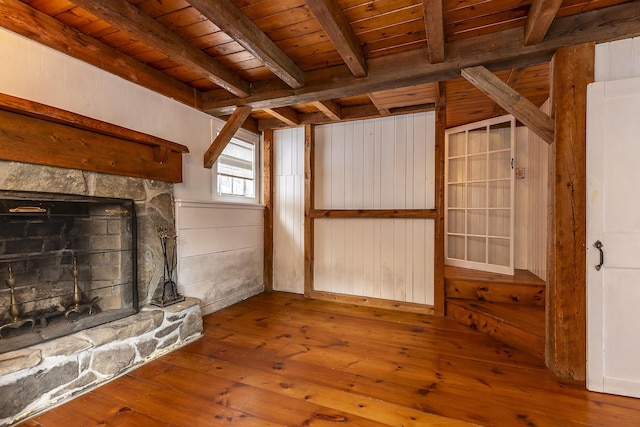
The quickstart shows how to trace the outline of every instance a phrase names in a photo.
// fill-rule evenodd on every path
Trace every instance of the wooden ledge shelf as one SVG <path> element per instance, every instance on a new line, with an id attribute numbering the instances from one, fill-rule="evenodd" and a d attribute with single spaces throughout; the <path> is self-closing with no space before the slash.
<path id="1" fill-rule="evenodd" d="M 182 163 L 181 154 L 190 152 L 186 146 L 170 141 L 50 106 L 0 93 L 0 142 L 5 143 L 0 145 L 0 158 L 6 160 L 129 176 L 173 182 L 182 182 Z"/>
<path id="2" fill-rule="evenodd" d="M 339 210 L 328 210 L 312 209 L 310 212 L 310 218 L 384 218 L 427 219 L 435 219 L 436 215 L 436 209 L 395 209 L 391 210 L 379 209 Z"/>

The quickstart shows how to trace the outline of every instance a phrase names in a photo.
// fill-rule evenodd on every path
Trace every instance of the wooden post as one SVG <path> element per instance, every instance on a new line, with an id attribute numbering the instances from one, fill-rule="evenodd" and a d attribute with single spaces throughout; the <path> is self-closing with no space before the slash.
<path id="1" fill-rule="evenodd" d="M 445 137 L 446 123 L 446 86 L 445 82 L 438 82 L 435 117 L 435 180 L 435 201 L 436 215 L 434 225 L 434 314 L 441 316 L 445 315 L 444 250 L 444 241 L 445 237 L 444 222 L 445 207 L 444 202 Z"/>
<path id="2" fill-rule="evenodd" d="M 551 103 L 555 122 L 555 138 L 549 153 L 549 197 L 550 205 L 548 239 L 549 244 L 547 274 L 547 308 L 546 361 L 552 372 L 558 377 L 583 381 L 586 377 L 586 273 L 585 269 L 586 255 L 585 241 L 586 235 L 586 114 L 587 86 L 594 79 L 594 43 L 589 43 L 560 49 L 556 53 L 552 61 Z"/>
<path id="3" fill-rule="evenodd" d="M 304 292 L 306 297 L 311 297 L 313 292 L 314 247 L 314 220 L 311 213 L 314 208 L 314 179 L 313 175 L 314 163 L 315 129 L 314 125 L 305 125 L 305 132 L 304 171 L 304 267 Z"/>
<path id="4" fill-rule="evenodd" d="M 272 178 L 273 174 L 273 140 L 274 134 L 273 130 L 269 129 L 263 132 L 263 192 L 264 214 L 264 239 L 263 237 L 264 251 L 263 282 L 266 292 L 273 292 L 273 182 Z"/>

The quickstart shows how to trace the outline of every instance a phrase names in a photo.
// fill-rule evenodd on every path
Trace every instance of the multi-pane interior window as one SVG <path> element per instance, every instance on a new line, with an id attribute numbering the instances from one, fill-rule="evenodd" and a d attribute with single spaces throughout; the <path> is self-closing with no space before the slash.
<path id="1" fill-rule="evenodd" d="M 514 174 L 512 161 L 514 154 L 515 119 L 511 115 L 446 130 L 446 161 L 445 222 L 446 236 L 445 243 L 446 253 L 445 264 L 505 274 L 513 274 L 514 258 Z"/>
<path id="2" fill-rule="evenodd" d="M 233 138 L 227 145 L 220 156 L 217 162 L 217 191 L 219 195 L 228 196 L 237 196 L 251 198 L 256 198 L 256 160 L 255 145 L 238 139 Z"/>

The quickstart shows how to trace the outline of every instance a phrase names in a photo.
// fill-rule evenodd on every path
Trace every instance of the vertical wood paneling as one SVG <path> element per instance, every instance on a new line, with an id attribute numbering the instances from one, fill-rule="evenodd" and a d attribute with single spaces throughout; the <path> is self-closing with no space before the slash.
<path id="1" fill-rule="evenodd" d="M 528 157 L 528 167 L 527 172 L 528 190 L 527 219 L 528 217 L 527 234 L 527 269 L 540 278 L 546 281 L 547 255 L 547 234 L 548 178 L 549 145 L 529 130 Z M 549 115 L 550 107 L 550 102 L 546 101 L 540 109 Z"/>
<path id="2" fill-rule="evenodd" d="M 528 161 L 529 151 L 529 129 L 522 126 L 516 128 L 515 155 L 515 168 L 525 168 L 525 179 L 519 179 L 516 177 L 515 182 L 514 225 L 514 268 L 528 270 L 528 257 L 527 252 L 528 244 L 528 214 L 529 192 L 530 170 Z"/>
<path id="3" fill-rule="evenodd" d="M 394 184 L 396 174 L 394 166 L 398 163 L 395 162 L 395 149 L 394 138 L 395 118 L 380 119 L 377 123 L 377 128 L 376 138 L 380 134 L 380 145 L 381 149 L 380 164 L 380 208 L 385 209 L 390 209 L 394 208 L 395 195 L 396 191 Z M 404 190 L 401 188 L 397 189 L 398 193 Z M 403 205 L 398 207 L 404 208 Z"/>
<path id="4" fill-rule="evenodd" d="M 327 125 L 316 127 L 315 196 L 315 208 L 322 209 L 427 209 L 434 207 L 433 169 L 434 149 L 433 137 L 434 131 L 434 113 L 417 114 Z"/>
<path id="5" fill-rule="evenodd" d="M 426 209 L 434 207 L 434 113 L 419 114 L 322 126 L 316 127 L 315 177 L 316 209 Z M 315 243 L 314 286 L 315 290 L 433 305 L 433 249 L 434 229 L 432 220 L 390 219 L 315 219 Z"/>
<path id="6" fill-rule="evenodd" d="M 603 43 L 596 46 L 595 55 L 595 81 L 608 81 L 640 77 L 640 38 L 630 38 L 607 43 Z"/>
<path id="7" fill-rule="evenodd" d="M 316 238 L 315 253 L 314 286 L 315 290 L 433 305 L 433 243 L 434 235 L 433 220 L 385 219 L 315 219 L 315 232 Z M 359 247 L 364 248 L 362 252 L 357 251 Z M 350 254 L 345 248 L 352 249 Z"/>
<path id="8" fill-rule="evenodd" d="M 374 136 L 375 132 L 375 125 L 373 120 L 362 121 L 362 124 L 364 137 L 363 146 L 363 172 L 362 174 L 363 178 L 363 204 L 357 208 L 363 208 L 369 206 L 375 206 L 375 191 L 376 185 L 380 185 L 375 180 L 376 161 L 378 161 L 376 154 L 376 144 Z M 370 185 L 364 185 L 366 182 Z"/>
<path id="9" fill-rule="evenodd" d="M 352 163 L 352 188 L 356 190 L 351 193 L 349 209 L 355 209 L 364 206 L 365 171 L 365 164 L 366 160 L 364 154 L 365 135 L 364 122 L 362 121 L 356 121 L 352 127 L 353 131 L 352 138 L 352 150 L 353 154 Z"/>
<path id="10" fill-rule="evenodd" d="M 273 203 L 274 233 L 273 290 L 299 293 L 304 293 L 304 232 L 303 228 L 304 212 L 304 128 L 299 128 L 274 131 L 274 198 Z"/>

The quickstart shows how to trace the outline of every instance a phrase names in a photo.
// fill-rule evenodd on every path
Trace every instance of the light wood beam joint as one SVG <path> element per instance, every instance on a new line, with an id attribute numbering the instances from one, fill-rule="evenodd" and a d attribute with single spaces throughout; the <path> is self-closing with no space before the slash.
<path id="1" fill-rule="evenodd" d="M 246 98 L 250 93 L 250 86 L 248 82 L 210 56 L 194 46 L 149 16 L 144 14 L 135 6 L 124 0 L 114 0 L 106 2 L 95 0 L 74 0 L 74 3 L 127 34 L 153 48 L 159 50 L 176 61 L 190 67 L 210 80 L 237 96 Z"/>
<path id="2" fill-rule="evenodd" d="M 236 109 L 212 143 L 204 156 L 204 168 L 211 168 L 218 158 L 226 146 L 248 117 L 252 110 L 252 108 L 247 106 L 239 106 Z"/>
<path id="3" fill-rule="evenodd" d="M 240 10 L 232 0 L 218 0 L 214 1 L 202 0 L 189 0 L 189 3 L 224 32 L 245 48 L 275 74 L 279 78 L 292 88 L 299 89 L 305 85 L 305 79 L 304 72 L 248 17 Z"/>
<path id="4" fill-rule="evenodd" d="M 424 17 L 425 27 L 427 38 L 427 47 L 430 63 L 434 64 L 435 63 L 443 62 L 445 58 L 445 45 L 444 34 L 443 11 L 442 0 L 423 0 Z"/>
<path id="5" fill-rule="evenodd" d="M 367 63 L 359 41 L 356 36 L 341 7 L 336 0 L 306 0 L 307 4 L 316 18 L 320 23 L 342 58 L 355 77 L 365 77 L 367 74 Z"/>
<path id="6" fill-rule="evenodd" d="M 479 66 L 462 69 L 461 73 L 463 77 L 488 96 L 508 112 L 514 116 L 533 131 L 537 135 L 549 144 L 553 143 L 555 123 L 553 119 L 543 112 L 536 106 L 518 93 L 484 67 Z"/>
<path id="7" fill-rule="evenodd" d="M 532 45 L 542 42 L 550 27 L 562 3 L 562 0 L 533 0 L 525 24 L 525 30 L 524 39 L 525 45 Z"/>

